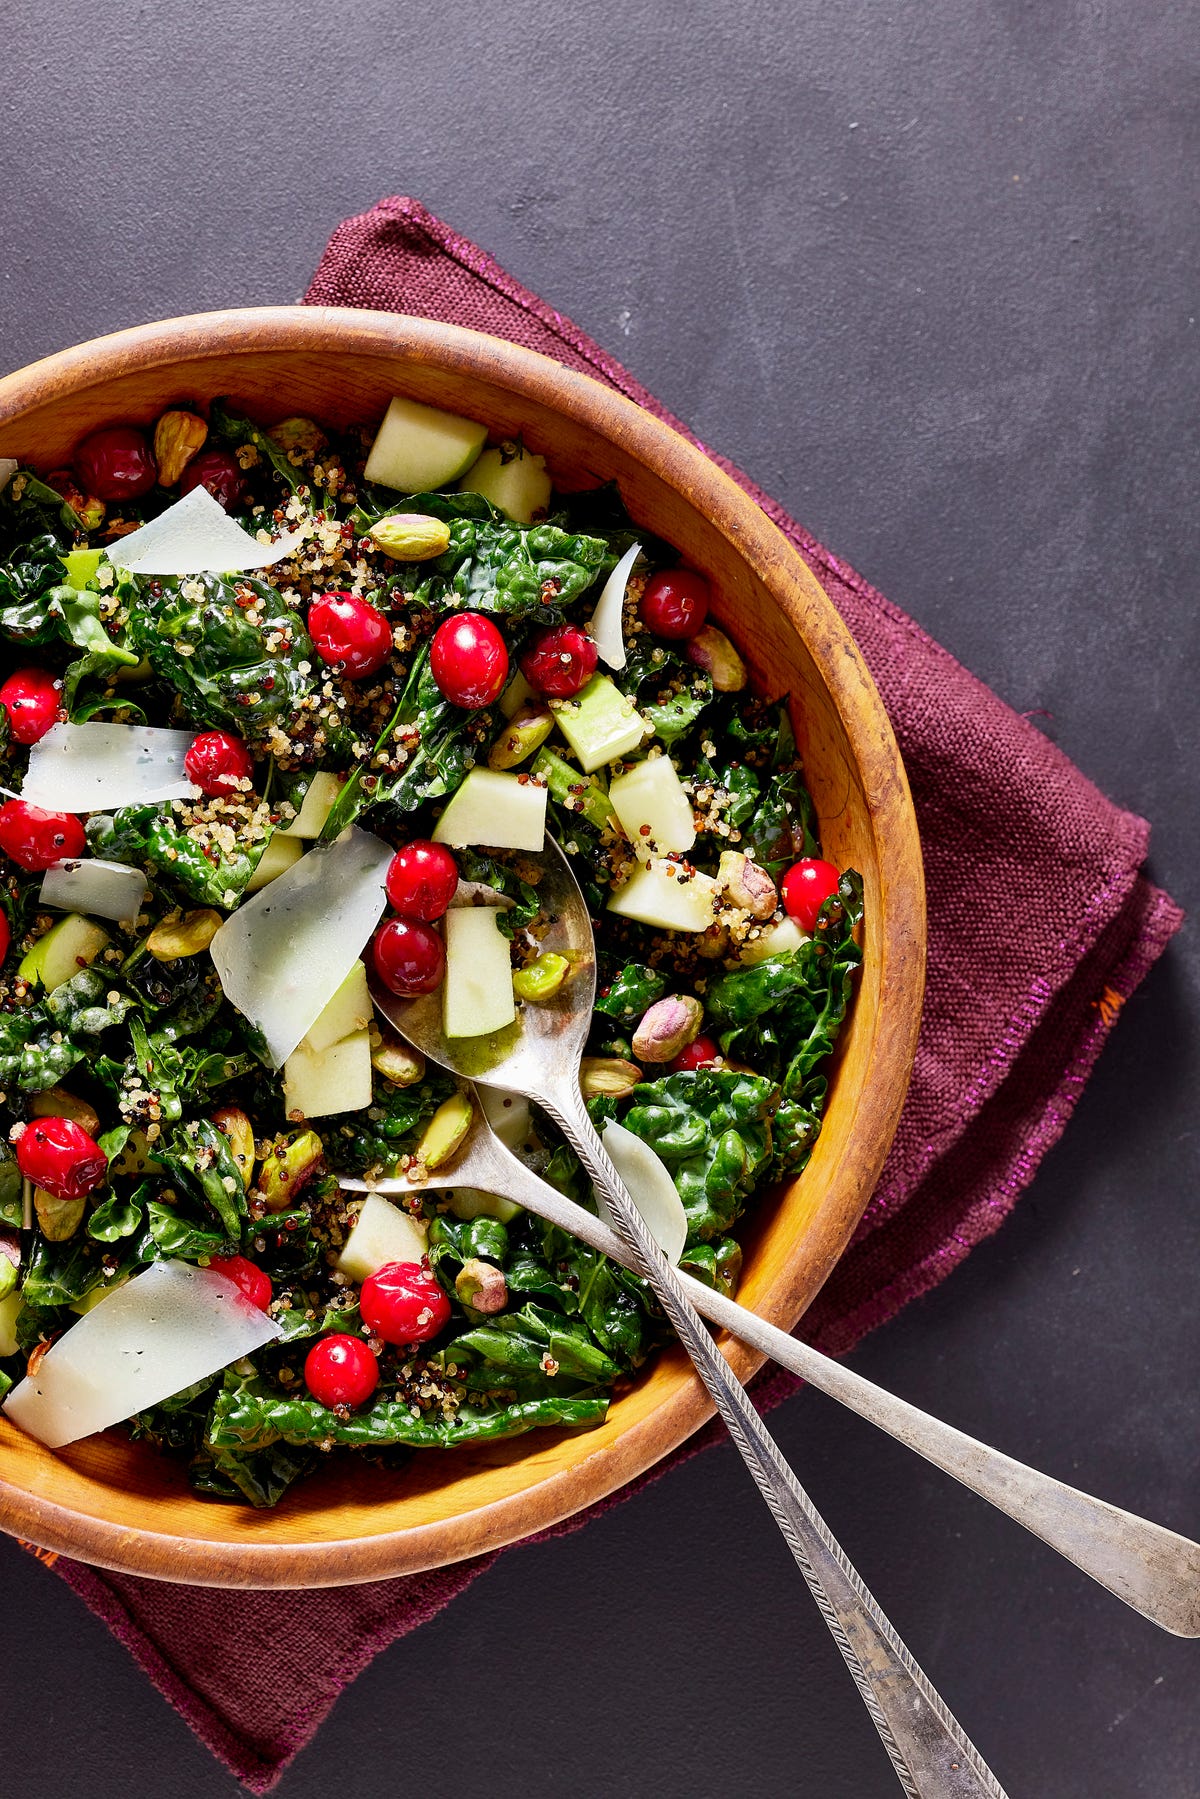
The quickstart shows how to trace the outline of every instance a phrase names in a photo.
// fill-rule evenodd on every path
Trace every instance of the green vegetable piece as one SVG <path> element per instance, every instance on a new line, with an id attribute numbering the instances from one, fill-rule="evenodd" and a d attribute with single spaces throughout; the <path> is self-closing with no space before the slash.
<path id="1" fill-rule="evenodd" d="M 632 963 L 624 967 L 606 983 L 596 1000 L 595 1010 L 608 1017 L 623 1021 L 631 1021 L 640 1017 L 666 993 L 667 983 L 666 977 L 656 970 L 640 964 Z"/>
<path id="2" fill-rule="evenodd" d="M 558 725 L 585 773 L 589 773 L 636 750 L 649 734 L 650 727 L 629 698 L 606 675 L 594 674 L 575 698 L 552 700 L 550 704 Z"/>
<path id="3" fill-rule="evenodd" d="M 103 548 L 81 548 L 66 552 L 62 559 L 65 567 L 68 585 L 78 590 L 86 589 L 95 576 L 106 553 Z"/>
<path id="4" fill-rule="evenodd" d="M 551 797 L 571 813 L 577 815 L 596 830 L 616 832 L 620 828 L 606 791 L 594 775 L 586 776 L 550 749 L 542 747 L 531 766 L 531 772 L 545 778 Z"/>

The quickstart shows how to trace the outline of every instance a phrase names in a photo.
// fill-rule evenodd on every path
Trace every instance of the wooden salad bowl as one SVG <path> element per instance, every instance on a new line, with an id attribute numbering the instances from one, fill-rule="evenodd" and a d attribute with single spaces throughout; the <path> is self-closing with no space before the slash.
<path id="1" fill-rule="evenodd" d="M 675 546 L 713 584 L 716 612 L 748 660 L 758 693 L 787 694 L 827 856 L 861 871 L 865 885 L 864 963 L 834 1072 L 823 1130 L 808 1169 L 751 1213 L 740 1301 L 783 1328 L 794 1326 L 835 1265 L 872 1195 L 901 1110 L 916 1044 L 924 975 L 925 921 L 921 858 L 913 806 L 896 742 L 874 684 L 846 627 L 798 553 L 734 482 L 680 435 L 604 385 L 508 342 L 418 318 L 316 307 L 226 311 L 146 325 L 76 347 L 0 380 L 0 450 L 46 471 L 64 463 L 82 436 L 105 422 L 150 422 L 170 403 L 202 403 L 224 394 L 264 424 L 298 412 L 336 426 L 376 422 L 394 392 L 485 421 L 495 436 L 517 436 L 546 458 L 564 488 L 616 480 L 633 519 Z M 680 1349 L 666 1348 L 613 1403 L 604 1425 L 583 1433 L 547 1429 L 498 1444 L 414 1454 L 399 1471 L 385 1472 L 350 1456 L 336 1457 L 267 1512 L 209 1502 L 190 1492 L 184 1466 L 114 1430 L 52 1453 L 0 1418 L 0 1528 L 85 1562 L 167 1580 L 213 1586 L 306 1587 L 359 1582 L 418 1571 L 490 1551 L 550 1526 L 618 1489 L 677 1447 L 711 1415 L 711 1402 Z M 722 1347 L 740 1378 L 748 1379 L 763 1358 L 732 1340 Z"/>

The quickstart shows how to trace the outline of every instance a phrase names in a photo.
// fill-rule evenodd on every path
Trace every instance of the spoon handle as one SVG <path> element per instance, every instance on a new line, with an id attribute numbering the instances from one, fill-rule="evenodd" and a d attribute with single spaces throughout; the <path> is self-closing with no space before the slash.
<path id="1" fill-rule="evenodd" d="M 564 1130 L 594 1184 L 605 1194 L 622 1238 L 653 1289 L 709 1391 L 761 1493 L 770 1508 L 840 1650 L 884 1744 L 904 1791 L 913 1799 L 1005 1799 L 1002 1788 L 898 1636 L 791 1471 L 746 1394 L 718 1350 L 675 1273 L 651 1237 L 603 1147 L 576 1089 L 537 1095 Z"/>

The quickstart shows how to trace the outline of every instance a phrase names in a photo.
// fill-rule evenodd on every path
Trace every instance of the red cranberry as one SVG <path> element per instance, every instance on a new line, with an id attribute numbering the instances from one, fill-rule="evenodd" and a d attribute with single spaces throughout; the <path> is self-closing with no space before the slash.
<path id="1" fill-rule="evenodd" d="M 388 660 L 393 648 L 391 627 L 384 615 L 368 602 L 345 592 L 330 592 L 313 602 L 308 612 L 308 628 L 318 655 L 329 665 L 342 667 L 348 676 L 358 680 L 374 673 Z"/>
<path id="2" fill-rule="evenodd" d="M 82 822 L 73 814 L 46 810 L 20 800 L 10 800 L 0 806 L 0 850 L 28 871 L 43 871 L 63 860 L 84 855 L 86 843 Z"/>
<path id="3" fill-rule="evenodd" d="M 565 624 L 540 632 L 520 660 L 521 671 L 531 688 L 547 697 L 568 698 L 578 693 L 596 670 L 598 655 L 596 643 L 577 625 Z"/>
<path id="4" fill-rule="evenodd" d="M 682 1050 L 668 1065 L 668 1073 L 674 1073 L 698 1070 L 715 1064 L 722 1058 L 718 1044 L 709 1035 L 701 1034 Z"/>
<path id="5" fill-rule="evenodd" d="M 100 429 L 87 436 L 76 450 L 74 460 L 75 473 L 86 493 L 106 502 L 134 500 L 149 492 L 157 482 L 157 469 L 149 443 L 143 432 L 133 426 L 119 425 Z"/>
<path id="6" fill-rule="evenodd" d="M 211 1270 L 235 1283 L 253 1305 L 264 1312 L 268 1310 L 273 1298 L 273 1288 L 271 1280 L 265 1272 L 245 1257 L 236 1255 L 225 1258 L 211 1258 L 208 1265 Z"/>
<path id="7" fill-rule="evenodd" d="M 427 924 L 403 918 L 393 918 L 382 926 L 373 940 L 373 964 L 378 977 L 389 990 L 399 997 L 412 997 L 433 992 L 442 982 L 445 966 L 445 951 L 442 937 Z"/>
<path id="8" fill-rule="evenodd" d="M 361 1316 L 373 1334 L 389 1344 L 404 1345 L 426 1341 L 436 1336 L 450 1320 L 451 1309 L 447 1298 L 433 1275 L 418 1263 L 391 1263 L 377 1270 L 363 1283 L 360 1298 Z"/>
<path id="9" fill-rule="evenodd" d="M 643 594 L 639 608 L 641 620 L 653 635 L 671 641 L 683 641 L 695 637 L 704 625 L 709 607 L 709 587 L 703 577 L 684 567 L 653 576 Z"/>
<path id="10" fill-rule="evenodd" d="M 16 671 L 0 687 L 0 705 L 8 714 L 11 735 L 18 743 L 29 745 L 38 741 L 56 721 L 59 713 L 62 685 L 62 680 L 42 668 L 28 667 Z"/>
<path id="11" fill-rule="evenodd" d="M 237 781 L 253 779 L 253 763 L 244 742 L 226 731 L 216 730 L 200 734 L 194 739 L 185 756 L 184 765 L 187 776 L 206 797 L 235 797 L 240 791 Z"/>
<path id="12" fill-rule="evenodd" d="M 404 918 L 430 922 L 440 919 L 448 908 L 458 885 L 458 869 L 453 855 L 444 845 L 417 839 L 397 851 L 389 866 L 386 878 L 387 895 L 392 907 Z"/>
<path id="13" fill-rule="evenodd" d="M 187 465 L 180 479 L 179 486 L 181 497 L 201 485 L 228 512 L 236 511 L 246 503 L 250 490 L 248 478 L 238 463 L 235 455 L 227 449 L 211 448 L 197 453 Z"/>
<path id="14" fill-rule="evenodd" d="M 50 1116 L 36 1119 L 27 1125 L 16 1144 L 16 1158 L 21 1174 L 60 1200 L 67 1201 L 82 1198 L 103 1180 L 107 1171 L 107 1159 L 97 1143 L 77 1122 L 61 1117 Z"/>
<path id="15" fill-rule="evenodd" d="M 509 665 L 507 650 L 501 633 L 490 619 L 476 612 L 465 611 L 445 620 L 434 633 L 430 653 L 430 665 L 437 688 L 448 701 L 465 709 L 476 710 L 491 704 L 498 698 L 506 683 Z"/>
<path id="16" fill-rule="evenodd" d="M 781 895 L 786 912 L 809 934 L 814 930 L 822 905 L 838 888 L 840 877 L 838 869 L 829 862 L 819 859 L 808 858 L 795 863 L 786 873 L 781 884 Z"/>
<path id="17" fill-rule="evenodd" d="M 304 1365 L 305 1384 L 315 1400 L 327 1408 L 360 1406 L 370 1398 L 378 1385 L 379 1373 L 377 1358 L 361 1339 L 341 1333 L 322 1336 L 308 1353 Z"/>

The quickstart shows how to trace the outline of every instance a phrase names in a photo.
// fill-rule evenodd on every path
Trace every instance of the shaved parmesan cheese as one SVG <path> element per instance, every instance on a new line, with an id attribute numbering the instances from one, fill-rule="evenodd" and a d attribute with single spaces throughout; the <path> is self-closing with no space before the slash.
<path id="1" fill-rule="evenodd" d="M 168 1398 L 280 1337 L 280 1328 L 223 1275 L 182 1262 L 157 1262 L 110 1294 L 54 1343 L 34 1373 L 20 1382 L 8 1396 L 3 1409 L 10 1420 L 52 1449 L 106 1428 Z"/>
<path id="2" fill-rule="evenodd" d="M 639 1137 L 614 1121 L 609 1121 L 603 1132 L 603 1145 L 644 1222 L 669 1262 L 677 1265 L 686 1242 L 687 1222 L 682 1202 L 669 1171 L 654 1151 Z M 602 1217 L 613 1229 L 617 1227 L 610 1208 L 600 1191 L 596 1189 L 597 1204 Z"/>
<path id="3" fill-rule="evenodd" d="M 148 890 L 148 882 L 142 870 L 123 864 L 100 859 L 62 861 L 45 871 L 39 898 L 43 906 L 121 921 L 135 920 Z"/>
<path id="4" fill-rule="evenodd" d="M 82 724 L 57 723 L 32 747 L 21 798 L 48 809 L 77 813 L 154 801 L 193 798 L 197 791 L 185 773 L 184 759 L 196 733 L 149 726 L 90 722 Z"/>
<path id="5" fill-rule="evenodd" d="M 305 535 L 303 529 L 292 531 L 271 542 L 264 542 L 246 532 L 200 484 L 148 524 L 116 541 L 107 552 L 112 565 L 136 575 L 181 576 L 203 573 L 235 573 L 268 568 L 292 554 Z"/>
<path id="6" fill-rule="evenodd" d="M 386 871 L 394 853 L 391 847 L 358 827 L 350 827 L 331 844 L 314 847 L 229 917 L 214 936 L 209 949 L 227 999 L 262 1032 L 276 1067 L 282 1066 L 337 992 L 384 911 Z"/>
<path id="7" fill-rule="evenodd" d="M 626 666 L 626 653 L 623 635 L 623 610 L 627 584 L 636 558 L 641 552 L 641 544 L 634 544 L 623 555 L 606 581 L 590 622 L 590 632 L 596 644 L 599 657 L 609 668 L 620 669 Z"/>
<path id="8" fill-rule="evenodd" d="M 4 490 L 10 480 L 17 471 L 19 464 L 15 458 L 3 457 L 0 460 L 0 494 Z"/>

